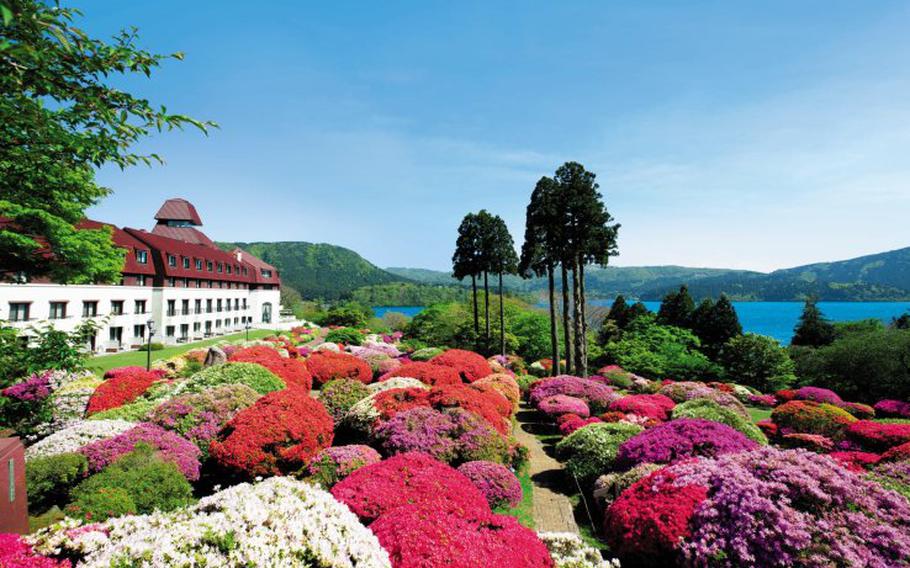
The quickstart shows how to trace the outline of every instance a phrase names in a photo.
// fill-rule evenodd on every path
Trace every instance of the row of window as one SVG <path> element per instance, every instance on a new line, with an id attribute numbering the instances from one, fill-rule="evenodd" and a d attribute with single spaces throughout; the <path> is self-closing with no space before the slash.
<path id="1" fill-rule="evenodd" d="M 200 288 L 210 288 L 247 289 L 248 285 L 242 282 L 231 282 L 206 280 L 185 278 L 180 279 L 169 277 L 166 281 L 167 287 Z"/>
<path id="2" fill-rule="evenodd" d="M 175 299 L 167 300 L 167 316 L 186 315 L 227 311 L 232 311 L 232 299 L 217 299 L 217 303 L 213 303 L 213 299 L 207 299 L 204 313 L 202 307 L 202 299 L 195 299 L 193 309 L 190 308 L 190 300 L 186 299 L 181 301 L 181 308 L 178 313 Z M 241 310 L 246 310 L 248 306 L 246 297 L 242 299 L 236 298 L 233 301 L 233 310 L 237 311 Z"/>
<path id="3" fill-rule="evenodd" d="M 192 258 L 185 256 L 180 256 L 179 260 L 183 269 L 190 269 L 192 263 L 197 271 L 203 271 L 203 266 L 207 272 L 212 272 L 243 275 L 244 276 L 248 275 L 248 271 L 246 267 L 218 262 L 211 261 L 199 258 Z M 141 264 L 146 264 L 148 259 L 146 251 L 140 250 L 136 251 L 137 262 Z M 170 267 L 178 267 L 178 259 L 177 255 L 167 254 L 167 262 Z"/>
<path id="4" fill-rule="evenodd" d="M 31 302 L 9 302 L 9 321 L 27 321 L 31 319 Z M 68 315 L 68 301 L 50 301 L 49 306 L 49 319 L 65 319 Z M 82 301 L 82 317 L 96 317 L 99 313 L 98 307 L 99 301 Z M 112 300 L 109 315 L 125 315 L 123 300 Z M 146 300 L 134 300 L 134 314 L 145 314 L 147 306 Z"/>
<path id="5" fill-rule="evenodd" d="M 204 334 L 212 334 L 213 328 L 219 330 L 223 327 L 227 327 L 245 325 L 252 322 L 252 318 L 247 316 L 242 317 L 226 318 L 222 320 L 206 321 L 204 324 Z M 192 325 L 193 335 L 202 334 L 203 326 L 203 322 L 196 322 L 192 324 L 182 324 L 179 326 L 180 336 L 183 339 L 189 339 L 190 325 Z M 123 327 L 118 326 L 114 326 L 109 329 L 109 340 L 115 343 L 122 344 L 123 338 Z M 142 324 L 133 325 L 133 339 L 145 340 L 147 328 Z M 165 327 L 165 336 L 168 338 L 175 338 L 178 326 L 170 325 Z"/>

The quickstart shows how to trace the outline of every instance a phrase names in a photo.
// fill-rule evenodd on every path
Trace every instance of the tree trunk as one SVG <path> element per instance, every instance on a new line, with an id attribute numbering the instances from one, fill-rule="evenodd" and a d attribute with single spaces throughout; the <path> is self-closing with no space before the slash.
<path id="1" fill-rule="evenodd" d="M 588 374 L 588 352 L 587 335 L 588 323 L 586 317 L 586 304 L 585 279 L 585 266 L 583 260 L 578 265 L 579 279 L 579 288 L 581 321 L 582 345 L 581 367 L 583 372 L 581 376 L 586 377 Z"/>
<path id="2" fill-rule="evenodd" d="M 557 320 L 554 275 L 554 268 L 551 262 L 547 267 L 548 281 L 550 328 L 551 356 L 553 361 L 552 376 L 561 375 L 560 366 L 559 345 L 558 341 Z"/>
<path id="3" fill-rule="evenodd" d="M 574 374 L 581 376 L 582 372 L 581 366 L 583 354 L 582 349 L 582 344 L 584 339 L 581 329 L 581 318 L 580 291 L 578 281 L 578 259 L 574 258 L 572 268 L 572 291 L 573 307 L 574 357 L 575 361 Z"/>
<path id="4" fill-rule="evenodd" d="M 471 274 L 472 282 L 472 288 L 473 310 L 473 316 L 475 339 L 479 334 L 479 321 L 478 306 L 477 295 L 476 274 Z"/>
<path id="5" fill-rule="evenodd" d="M 484 289 L 485 320 L 485 331 L 486 343 L 488 346 L 490 342 L 491 332 L 490 319 L 489 298 L 488 275 L 487 271 L 483 271 Z"/>
<path id="6" fill-rule="evenodd" d="M 573 352 L 571 338 L 570 318 L 569 313 L 570 306 L 569 302 L 568 281 L 568 276 L 567 269 L 564 262 L 561 265 L 562 295 L 562 306 L 564 342 L 566 355 L 566 369 L 568 373 L 573 367 Z"/>
<path id="7" fill-rule="evenodd" d="M 506 356 L 505 349 L 505 335 L 504 312 L 503 289 L 503 274 L 500 270 L 498 274 L 499 300 L 500 338 L 500 353 L 502 356 Z"/>

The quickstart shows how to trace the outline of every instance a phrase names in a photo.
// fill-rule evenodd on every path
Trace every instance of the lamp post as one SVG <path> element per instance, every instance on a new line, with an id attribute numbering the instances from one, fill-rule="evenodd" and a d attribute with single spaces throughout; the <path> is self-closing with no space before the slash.
<path id="1" fill-rule="evenodd" d="M 246 333 L 246 340 L 248 343 L 249 339 L 249 331 L 251 328 L 249 321 L 247 321 L 244 328 Z"/>
<path id="2" fill-rule="evenodd" d="M 151 359 L 151 339 L 154 334 L 155 328 L 154 320 L 150 318 L 146 323 L 148 331 L 147 350 L 147 371 L 151 370 L 150 369 Z"/>

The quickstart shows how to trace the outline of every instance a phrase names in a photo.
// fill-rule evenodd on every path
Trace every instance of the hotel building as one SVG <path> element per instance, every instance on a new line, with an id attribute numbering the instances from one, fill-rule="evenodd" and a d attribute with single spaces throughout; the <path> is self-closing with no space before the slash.
<path id="1" fill-rule="evenodd" d="M 148 323 L 153 322 L 154 342 L 177 344 L 242 331 L 247 327 L 276 329 L 280 305 L 280 278 L 276 268 L 238 248 L 230 252 L 219 249 L 199 228 L 203 223 L 194 206 L 184 199 L 168 199 L 154 216 L 156 223 L 151 231 L 119 227 L 86 219 L 79 227 L 88 228 L 111 227 L 114 243 L 127 251 L 119 285 L 70 285 L 35 280 L 24 283 L 0 283 L 0 321 L 24 330 L 36 325 L 51 324 L 57 329 L 71 331 L 88 318 L 102 326 L 89 345 L 91 351 L 98 353 L 135 349 L 150 339 Z"/>

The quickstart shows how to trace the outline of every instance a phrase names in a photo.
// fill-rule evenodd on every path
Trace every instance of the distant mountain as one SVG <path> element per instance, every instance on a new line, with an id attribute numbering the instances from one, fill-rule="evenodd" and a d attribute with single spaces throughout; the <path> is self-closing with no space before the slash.
<path id="1" fill-rule="evenodd" d="M 278 268 L 283 282 L 296 289 L 304 298 L 311 299 L 316 298 L 332 300 L 348 297 L 356 289 L 366 286 L 408 281 L 407 279 L 382 270 L 349 249 L 325 243 L 289 242 L 256 242 L 248 243 L 238 242 L 236 243 L 216 243 L 222 248 L 229 250 L 238 246 Z"/>

